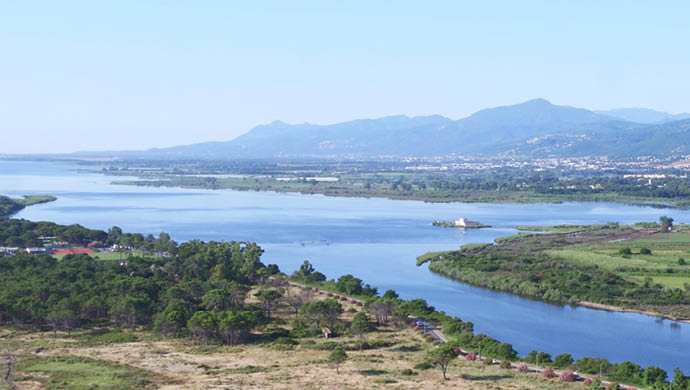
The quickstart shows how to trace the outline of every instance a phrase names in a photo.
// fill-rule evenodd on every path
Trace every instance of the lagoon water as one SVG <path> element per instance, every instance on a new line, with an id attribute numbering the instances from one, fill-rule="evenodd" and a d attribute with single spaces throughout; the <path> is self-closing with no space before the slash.
<path id="1" fill-rule="evenodd" d="M 350 272 L 383 291 L 394 288 L 403 298 L 423 298 L 436 308 L 474 323 L 476 331 L 510 343 L 523 355 L 533 348 L 555 354 L 566 352 L 576 357 L 599 356 L 618 362 L 629 360 L 645 366 L 658 365 L 671 373 L 676 366 L 690 373 L 690 326 L 632 313 L 615 313 L 578 307 L 550 305 L 499 292 L 468 286 L 431 273 L 426 267 L 415 267 L 415 257 L 427 251 L 453 249 L 467 243 L 489 242 L 497 237 L 513 234 L 515 225 L 540 225 L 654 221 L 661 215 L 670 215 L 679 222 L 690 222 L 690 211 L 601 203 L 534 204 L 529 205 L 445 204 L 379 199 L 345 198 L 279 193 L 169 189 L 110 185 L 111 178 L 97 173 L 76 172 L 84 167 L 44 162 L 0 161 L 0 194 L 15 196 L 30 194 L 51 194 L 59 197 L 56 202 L 28 207 L 15 217 L 33 220 L 48 220 L 63 224 L 78 223 L 86 227 L 106 229 L 116 224 L 126 231 L 156 234 L 165 230 L 177 241 L 192 239 L 257 241 L 264 249 L 263 263 L 276 263 L 288 274 L 307 259 L 331 279 Z M 463 231 L 430 226 L 432 221 L 453 219 L 463 216 L 495 226 L 489 229 Z"/>

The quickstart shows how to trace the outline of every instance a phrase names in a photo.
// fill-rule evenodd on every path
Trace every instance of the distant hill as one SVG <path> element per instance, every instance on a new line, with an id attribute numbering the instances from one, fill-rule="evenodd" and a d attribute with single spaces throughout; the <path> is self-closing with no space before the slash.
<path id="1" fill-rule="evenodd" d="M 689 120 L 674 121 L 657 119 L 671 115 L 649 110 L 627 109 L 599 112 L 573 107 L 555 105 L 543 99 L 536 99 L 515 105 L 484 109 L 466 118 L 455 120 L 436 115 L 416 117 L 392 116 L 375 119 L 361 119 L 329 125 L 304 124 L 288 124 L 280 121 L 258 126 L 231 141 L 202 143 L 161 149 L 152 149 L 145 152 L 115 152 L 102 155 L 130 158 L 197 158 L 220 159 L 289 157 L 306 158 L 350 157 L 355 158 L 454 155 L 468 155 L 536 157 L 554 156 L 559 157 L 591 155 L 628 156 L 637 154 L 652 155 L 665 155 L 683 153 L 690 144 Z M 84 153 L 90 157 L 99 153 Z"/>
<path id="2" fill-rule="evenodd" d="M 603 111 L 595 111 L 599 114 L 606 115 L 621 120 L 645 124 L 657 124 L 665 122 L 675 121 L 679 120 L 690 119 L 690 113 L 675 114 L 671 114 L 650 109 L 642 108 L 620 108 L 618 109 Z"/>

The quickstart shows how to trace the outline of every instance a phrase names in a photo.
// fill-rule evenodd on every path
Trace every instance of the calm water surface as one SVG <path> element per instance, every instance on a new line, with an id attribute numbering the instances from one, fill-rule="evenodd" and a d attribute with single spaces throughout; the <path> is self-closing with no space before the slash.
<path id="1" fill-rule="evenodd" d="M 515 225 L 539 225 L 653 221 L 661 215 L 670 215 L 679 222 L 690 222 L 689 211 L 599 203 L 508 205 L 476 204 L 430 204 L 417 201 L 397 201 L 382 199 L 339 198 L 310 195 L 246 192 L 143 188 L 108 184 L 111 179 L 97 173 L 77 173 L 75 166 L 49 163 L 0 161 L 0 194 L 15 196 L 27 194 L 53 194 L 59 198 L 56 202 L 29 207 L 16 216 L 32 220 L 48 220 L 63 224 L 78 223 L 86 227 L 105 229 L 115 225 L 132 232 L 153 233 L 168 232 L 178 241 L 192 239 L 257 241 L 265 250 L 263 263 L 276 263 L 288 274 L 307 259 L 331 279 L 350 272 L 383 291 L 392 287 L 404 298 L 424 298 L 438 309 L 475 323 L 476 331 L 510 343 L 523 355 L 535 348 L 555 355 L 566 351 L 576 357 L 601 356 L 616 362 L 630 360 L 643 365 L 657 365 L 670 372 L 677 366 L 690 373 L 690 326 L 630 313 L 613 313 L 591 309 L 549 305 L 503 293 L 468 286 L 439 276 L 415 265 L 416 256 L 430 250 L 454 249 L 466 243 L 489 242 L 497 237 L 513 234 Z M 495 227 L 463 232 L 456 229 L 433 228 L 430 223 L 436 219 L 454 219 L 464 215 Z"/>

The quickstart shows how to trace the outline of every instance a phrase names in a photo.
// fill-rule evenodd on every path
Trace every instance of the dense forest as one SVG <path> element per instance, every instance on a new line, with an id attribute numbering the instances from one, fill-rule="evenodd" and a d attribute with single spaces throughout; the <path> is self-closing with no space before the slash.
<path id="1" fill-rule="evenodd" d="M 34 222 L 21 219 L 0 220 L 0 246 L 19 247 L 38 247 L 46 241 L 55 241 L 77 246 L 85 246 L 94 242 L 104 246 L 118 245 L 127 248 L 149 251 L 172 253 L 177 249 L 177 243 L 171 240 L 169 234 L 162 232 L 155 238 L 151 233 L 145 236 L 139 233 L 125 233 L 116 225 L 106 232 L 95 229 L 89 229 L 77 224 L 71 225 L 59 225 L 52 222 Z"/>

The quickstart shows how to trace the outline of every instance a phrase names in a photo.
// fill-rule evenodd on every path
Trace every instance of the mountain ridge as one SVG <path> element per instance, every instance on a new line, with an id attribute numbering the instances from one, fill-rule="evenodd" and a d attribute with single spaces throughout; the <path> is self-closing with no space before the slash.
<path id="1" fill-rule="evenodd" d="M 229 141 L 215 141 L 163 148 L 155 148 L 140 152 L 109 152 L 111 156 L 146 158 L 196 158 L 209 159 L 305 157 L 326 158 L 425 157 L 445 155 L 518 156 L 526 157 L 574 157 L 594 154 L 615 157 L 627 157 L 638 151 L 662 156 L 685 151 L 685 142 L 690 145 L 690 120 L 668 121 L 652 124 L 629 121 L 613 115 L 575 107 L 555 105 L 544 99 L 539 98 L 516 104 L 483 109 L 463 118 L 454 120 L 440 115 L 416 116 L 394 115 L 370 119 L 359 119 L 326 125 L 307 123 L 293 124 L 277 121 L 256 126 L 249 131 Z M 666 139 L 670 131 L 675 137 Z M 100 155 L 92 152 L 81 155 Z"/>

